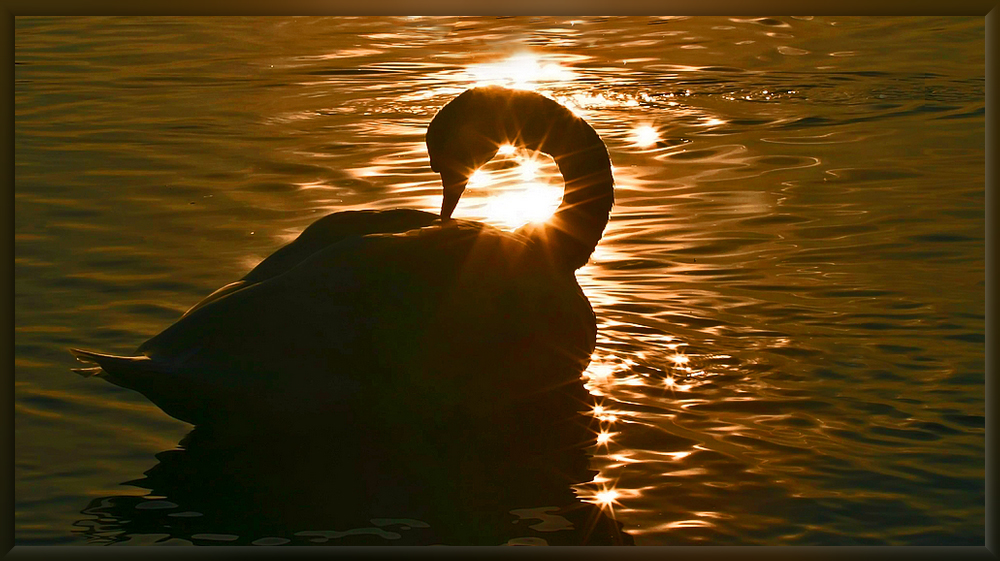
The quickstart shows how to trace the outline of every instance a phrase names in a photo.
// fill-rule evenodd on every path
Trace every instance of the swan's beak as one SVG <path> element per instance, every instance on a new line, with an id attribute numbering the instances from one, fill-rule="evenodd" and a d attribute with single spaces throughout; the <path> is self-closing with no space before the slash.
<path id="1" fill-rule="evenodd" d="M 440 216 L 442 221 L 446 221 L 450 220 L 451 216 L 467 186 L 468 181 L 468 177 L 460 174 L 441 173 L 444 189 L 442 206 Z"/>

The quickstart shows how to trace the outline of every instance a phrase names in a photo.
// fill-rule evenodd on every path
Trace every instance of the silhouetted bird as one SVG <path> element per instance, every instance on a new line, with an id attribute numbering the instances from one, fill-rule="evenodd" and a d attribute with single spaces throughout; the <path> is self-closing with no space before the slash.
<path id="1" fill-rule="evenodd" d="M 197 425 L 248 415 L 341 414 L 346 424 L 356 417 L 421 419 L 446 425 L 465 419 L 497 420 L 500 411 L 554 391 L 579 401 L 585 398 L 580 377 L 595 346 L 596 324 L 593 312 L 573 273 L 586 263 L 601 237 L 614 201 L 611 163 L 604 143 L 590 125 L 556 102 L 536 93 L 491 86 L 467 90 L 442 108 L 429 125 L 426 138 L 431 167 L 443 177 L 444 199 L 440 215 L 407 209 L 335 213 L 319 220 L 240 279 L 212 293 L 174 324 L 139 347 L 136 356 L 123 357 L 73 349 L 76 358 L 100 365 L 76 370 L 142 393 L 169 415 Z M 495 156 L 502 144 L 550 154 L 566 182 L 562 203 L 547 223 L 527 225 L 513 232 L 451 217 L 472 173 Z M 525 406 L 512 416 L 526 423 L 545 413 Z"/>

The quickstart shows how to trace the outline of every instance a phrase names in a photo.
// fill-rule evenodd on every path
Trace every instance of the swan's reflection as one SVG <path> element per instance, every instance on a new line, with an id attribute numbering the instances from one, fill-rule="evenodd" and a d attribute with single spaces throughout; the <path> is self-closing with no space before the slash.
<path id="1" fill-rule="evenodd" d="M 96 498 L 82 511 L 87 517 L 76 524 L 95 543 L 182 539 L 201 545 L 299 544 L 368 545 L 632 544 L 631 539 L 605 508 L 579 500 L 571 485 L 592 480 L 596 472 L 589 469 L 586 446 L 592 445 L 595 429 L 580 412 L 578 396 L 564 388 L 534 397 L 488 420 L 456 419 L 429 429 L 420 419 L 408 424 L 397 418 L 377 422 L 357 416 L 365 431 L 318 424 L 288 426 L 285 420 L 246 426 L 197 427 L 181 441 L 180 448 L 156 454 L 159 463 L 129 485 L 151 490 L 146 497 L 123 495 Z"/>

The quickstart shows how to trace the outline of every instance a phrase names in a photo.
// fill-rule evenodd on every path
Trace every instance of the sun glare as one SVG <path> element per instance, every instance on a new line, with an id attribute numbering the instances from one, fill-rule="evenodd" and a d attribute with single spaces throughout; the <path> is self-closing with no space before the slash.
<path id="1" fill-rule="evenodd" d="M 600 506 L 603 508 L 611 508 L 614 504 L 618 504 L 617 500 L 620 494 L 614 489 L 603 490 L 595 494 L 595 498 Z"/>
<path id="2" fill-rule="evenodd" d="M 473 172 L 468 181 L 467 186 L 474 189 L 489 186 L 492 182 L 492 178 L 489 173 L 481 169 Z"/>
<path id="3" fill-rule="evenodd" d="M 660 139 L 659 132 L 654 127 L 647 125 L 642 125 L 633 129 L 632 140 L 635 145 L 644 148 L 654 146 Z"/>
<path id="4" fill-rule="evenodd" d="M 468 71 L 477 86 L 492 85 L 500 85 L 520 89 L 535 89 L 540 82 L 566 81 L 574 79 L 574 72 L 555 63 L 542 63 L 536 55 L 531 53 L 521 53 L 504 60 L 496 62 L 470 65 Z"/>
<path id="5" fill-rule="evenodd" d="M 489 219 L 499 222 L 508 227 L 515 228 L 530 222 L 542 222 L 551 217 L 561 200 L 561 189 L 548 185 L 534 182 L 524 185 L 521 190 L 507 192 L 492 196 L 486 204 L 485 212 Z"/>
<path id="6" fill-rule="evenodd" d="M 473 173 L 468 182 L 469 189 L 480 192 L 472 196 L 478 211 L 473 211 L 480 217 L 503 228 L 515 229 L 527 223 L 544 222 L 552 216 L 562 201 L 563 186 L 553 181 L 557 173 L 554 163 L 538 159 L 538 155 L 506 144 L 499 147 L 497 161 Z"/>
<path id="7" fill-rule="evenodd" d="M 520 170 L 521 179 L 525 181 L 530 181 L 534 179 L 541 167 L 541 163 L 533 159 L 524 159 L 521 163 L 519 168 Z"/>

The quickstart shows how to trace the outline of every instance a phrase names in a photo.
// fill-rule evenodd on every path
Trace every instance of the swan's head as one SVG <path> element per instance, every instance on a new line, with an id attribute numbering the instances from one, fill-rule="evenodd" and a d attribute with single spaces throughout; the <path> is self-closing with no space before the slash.
<path id="1" fill-rule="evenodd" d="M 551 99 L 530 91 L 508 89 L 498 86 L 470 88 L 444 106 L 435 116 L 428 127 L 426 141 L 432 169 L 441 175 L 444 188 L 444 195 L 441 213 L 442 220 L 448 220 L 465 189 L 471 175 L 495 156 L 500 146 L 505 144 L 542 151 L 555 156 L 553 142 L 547 141 L 547 135 L 555 121 L 572 122 L 580 120 L 567 109 Z"/>
<path id="2" fill-rule="evenodd" d="M 432 170 L 441 175 L 444 191 L 440 217 L 445 221 L 449 220 L 472 174 L 496 155 L 500 144 L 496 139 L 496 131 L 483 126 L 484 111 L 493 114 L 497 111 L 495 105 L 477 89 L 469 89 L 443 107 L 435 116 L 428 127 L 426 141 Z"/>

